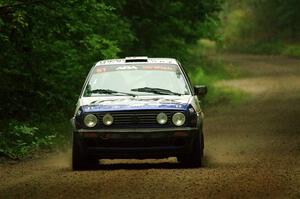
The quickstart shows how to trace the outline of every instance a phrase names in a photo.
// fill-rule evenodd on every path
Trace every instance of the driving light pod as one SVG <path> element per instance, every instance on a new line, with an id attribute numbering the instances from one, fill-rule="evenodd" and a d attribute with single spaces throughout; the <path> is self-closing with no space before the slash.
<path id="1" fill-rule="evenodd" d="M 166 114 L 162 112 L 163 113 L 159 113 L 156 118 L 157 122 L 162 125 L 167 123 L 168 119 L 167 115 Z"/>
<path id="2" fill-rule="evenodd" d="M 182 113 L 178 113 L 180 112 L 176 113 L 175 113 L 172 118 L 172 121 L 174 125 L 178 126 L 182 126 L 185 122 L 186 119 L 184 114 Z"/>
<path id="3" fill-rule="evenodd" d="M 111 114 L 108 113 L 104 115 L 103 118 L 103 124 L 107 126 L 108 126 L 112 125 L 114 120 Z"/>
<path id="4" fill-rule="evenodd" d="M 96 116 L 92 114 L 89 114 L 85 116 L 84 119 L 84 123 L 87 127 L 91 128 L 96 126 L 98 120 Z"/>

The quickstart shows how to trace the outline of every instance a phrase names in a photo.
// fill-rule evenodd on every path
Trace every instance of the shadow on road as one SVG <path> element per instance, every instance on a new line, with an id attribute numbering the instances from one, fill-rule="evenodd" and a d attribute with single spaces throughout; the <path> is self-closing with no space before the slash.
<path id="1" fill-rule="evenodd" d="M 201 167 L 197 168 L 196 168 L 181 164 L 177 162 L 171 161 L 154 163 L 152 161 L 146 162 L 143 160 L 139 164 L 139 160 L 135 160 L 132 164 L 129 159 L 128 162 L 118 161 L 119 160 L 114 160 L 113 159 L 114 163 L 107 163 L 103 164 L 102 165 L 101 160 L 99 165 L 95 167 L 87 168 L 86 170 L 114 170 L 137 170 L 158 169 L 196 169 L 215 168 L 219 165 L 215 164 L 212 165 L 208 163 L 208 157 L 205 157 L 203 161 L 203 165 Z M 156 160 L 159 161 L 161 160 Z"/>
<path id="2" fill-rule="evenodd" d="M 184 169 L 184 168 L 181 164 L 177 163 L 171 163 L 165 162 L 167 163 L 132 163 L 134 164 L 124 163 L 110 164 L 100 165 L 96 168 L 94 169 L 99 170 L 119 170 L 123 169 L 128 170 L 135 170 L 154 169 Z"/>

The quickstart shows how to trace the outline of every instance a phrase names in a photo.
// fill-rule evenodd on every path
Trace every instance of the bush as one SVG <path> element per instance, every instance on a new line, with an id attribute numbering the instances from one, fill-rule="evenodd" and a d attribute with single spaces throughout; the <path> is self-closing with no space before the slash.
<path id="1" fill-rule="evenodd" d="M 194 85 L 206 85 L 208 88 L 208 93 L 206 97 L 201 100 L 201 103 L 206 106 L 212 106 L 220 104 L 237 104 L 241 102 L 246 97 L 246 93 L 240 91 L 225 87 L 222 87 L 216 84 L 219 80 L 226 79 L 231 75 L 228 73 L 223 73 L 223 75 L 217 74 L 219 75 L 214 76 L 208 75 L 200 68 L 196 69 L 193 74 L 189 74 Z M 227 67 L 223 62 L 223 67 L 225 68 Z M 217 67 L 220 67 L 220 63 L 218 63 Z"/>
<path id="2" fill-rule="evenodd" d="M 191 80 L 194 85 L 206 85 L 208 88 L 208 93 L 206 97 L 202 101 L 203 105 L 210 106 L 216 105 L 222 103 L 239 103 L 245 97 L 245 93 L 216 85 L 216 82 L 220 81 L 225 79 L 238 77 L 241 74 L 237 70 L 230 65 L 226 65 L 220 57 L 216 53 L 212 51 L 215 47 L 214 46 L 214 41 L 200 40 L 197 45 L 190 47 L 190 54 L 189 61 L 185 64 L 189 64 L 191 69 L 188 73 Z"/>
<path id="3" fill-rule="evenodd" d="M 300 58 L 300 45 L 289 45 L 283 50 L 282 54 L 285 55 L 292 57 L 299 58 Z"/>
<path id="4" fill-rule="evenodd" d="M 273 55 L 280 54 L 284 48 L 284 45 L 280 42 L 266 42 L 260 41 L 262 42 L 257 42 L 254 44 L 248 46 L 243 50 L 246 52 L 256 54 L 268 54 Z"/>
<path id="5" fill-rule="evenodd" d="M 52 141 L 56 143 L 66 141 L 69 123 L 63 119 L 70 117 L 84 79 L 93 63 L 102 59 L 139 55 L 180 58 L 186 60 L 188 46 L 194 43 L 200 38 L 216 39 L 219 35 L 215 33 L 219 20 L 219 13 L 223 0 L 217 0 L 187 1 L 183 0 L 175 1 L 146 0 L 138 2 L 131 0 L 107 0 L 101 1 L 93 0 L 85 1 L 81 0 L 63 1 L 58 0 L 46 1 L 21 1 L 3 0 L 0 4 L 0 77 L 0 94 L 0 122 L 1 142 L 0 154 L 13 158 L 21 158 L 40 148 L 52 145 Z M 4 120 L 10 121 L 15 120 L 20 122 L 4 122 Z"/>
<path id="6" fill-rule="evenodd" d="M 272 0 L 228 0 L 224 5 L 223 19 L 224 45 L 225 49 L 231 50 L 244 53 L 267 54 L 282 54 L 294 57 L 299 57 L 299 48 L 293 45 L 293 46 L 286 48 L 284 44 L 299 43 L 300 39 L 300 20 L 299 22 L 300 15 L 298 9 L 300 1 L 296 0 L 288 0 L 284 1 Z"/>
<path id="7" fill-rule="evenodd" d="M 42 147 L 48 147 L 53 144 L 52 140 L 57 136 L 55 135 L 49 135 L 41 136 L 38 127 L 32 127 L 26 124 L 24 124 L 14 121 L 9 124 L 9 128 L 5 131 L 0 133 L 1 140 L 0 143 L 0 156 L 5 156 L 14 159 L 21 159 L 27 156 L 34 151 L 38 150 Z"/>

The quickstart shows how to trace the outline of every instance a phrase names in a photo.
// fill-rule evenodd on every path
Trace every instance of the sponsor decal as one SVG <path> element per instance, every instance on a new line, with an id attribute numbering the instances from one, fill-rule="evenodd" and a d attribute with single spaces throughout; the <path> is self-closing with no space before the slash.
<path id="1" fill-rule="evenodd" d="M 146 70 L 153 70 L 168 71 L 176 71 L 176 68 L 175 67 L 165 66 L 153 66 L 149 65 L 151 66 L 143 66 L 143 69 Z"/>
<path id="2" fill-rule="evenodd" d="M 100 73 L 117 71 L 121 71 L 136 70 L 145 70 L 150 71 L 148 70 L 159 71 L 174 71 L 174 72 L 178 71 L 178 67 L 179 66 L 170 64 L 154 65 L 150 65 L 146 64 L 148 65 L 121 65 L 105 66 L 97 66 L 94 72 L 95 73 Z"/>
<path id="3" fill-rule="evenodd" d="M 135 70 L 139 69 L 135 66 L 121 66 L 119 67 L 118 67 L 114 70 Z"/>
<path id="4" fill-rule="evenodd" d="M 98 73 L 102 73 L 107 71 L 107 68 L 101 67 L 97 67 L 95 72 Z"/>
<path id="5" fill-rule="evenodd" d="M 86 105 L 82 107 L 84 112 L 90 112 L 113 111 L 117 111 L 136 110 L 175 110 L 185 110 L 187 106 L 187 104 L 118 104 L 114 105 L 104 104 L 98 104 L 96 105 Z"/>

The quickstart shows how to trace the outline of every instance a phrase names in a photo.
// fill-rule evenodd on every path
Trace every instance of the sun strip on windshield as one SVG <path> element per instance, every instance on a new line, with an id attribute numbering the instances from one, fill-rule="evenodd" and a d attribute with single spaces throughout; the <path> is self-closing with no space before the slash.
<path id="1" fill-rule="evenodd" d="M 150 71 L 148 70 L 159 71 L 172 71 L 174 72 L 178 70 L 178 66 L 176 65 L 139 65 L 124 65 L 118 66 L 97 66 L 94 73 L 102 73 L 109 72 L 120 71 L 145 70 Z"/>

